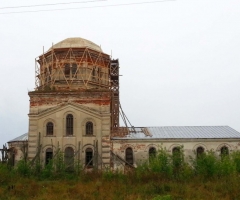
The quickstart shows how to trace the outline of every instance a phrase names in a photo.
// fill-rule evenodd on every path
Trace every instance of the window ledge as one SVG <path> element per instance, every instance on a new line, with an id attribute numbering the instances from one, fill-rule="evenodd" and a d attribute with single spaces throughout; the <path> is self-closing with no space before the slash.
<path id="1" fill-rule="evenodd" d="M 96 137 L 96 135 L 83 135 L 83 137 Z"/>

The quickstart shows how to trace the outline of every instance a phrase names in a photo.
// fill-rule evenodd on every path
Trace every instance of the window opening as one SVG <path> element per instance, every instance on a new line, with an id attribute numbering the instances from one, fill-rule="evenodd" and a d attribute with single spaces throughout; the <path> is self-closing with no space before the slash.
<path id="1" fill-rule="evenodd" d="M 87 148 L 85 152 L 86 152 L 86 157 L 85 155 L 86 162 L 85 160 L 85 165 L 88 165 L 88 167 L 92 167 L 93 165 L 93 150 L 91 148 Z"/>
<path id="2" fill-rule="evenodd" d="M 72 77 L 75 77 L 76 79 L 77 75 L 75 76 L 76 71 L 77 73 L 77 64 L 72 64 Z"/>
<path id="3" fill-rule="evenodd" d="M 52 122 L 48 122 L 46 126 L 46 134 L 49 135 L 53 135 L 53 123 Z"/>
<path id="4" fill-rule="evenodd" d="M 95 67 L 93 65 L 92 74 L 92 80 L 95 80 L 96 70 L 95 72 Z"/>
<path id="5" fill-rule="evenodd" d="M 49 147 L 46 151 L 45 162 L 46 165 L 48 165 L 52 159 L 53 157 L 53 150 L 50 148 Z"/>
<path id="6" fill-rule="evenodd" d="M 65 150 L 64 158 L 65 166 L 67 171 L 73 171 L 74 167 L 74 151 L 72 147 L 67 147 Z"/>
<path id="7" fill-rule="evenodd" d="M 73 135 L 73 115 L 72 114 L 68 114 L 66 118 L 66 135 Z"/>
<path id="8" fill-rule="evenodd" d="M 70 64 L 68 63 L 64 65 L 66 66 L 65 67 L 64 72 L 66 77 L 69 77 L 70 75 Z"/>
<path id="9" fill-rule="evenodd" d="M 86 125 L 86 135 L 93 135 L 93 123 L 91 122 L 87 122 Z"/>
<path id="10" fill-rule="evenodd" d="M 180 165 L 181 166 L 183 159 L 182 155 L 181 154 L 180 147 L 174 147 L 172 150 L 172 157 L 173 165 L 175 169 L 179 169 Z"/>
<path id="11" fill-rule="evenodd" d="M 49 81 L 51 81 L 52 71 L 52 67 L 50 65 L 49 67 Z"/>
<path id="12" fill-rule="evenodd" d="M 45 81 L 45 85 L 48 81 L 48 77 L 47 68 L 45 68 L 44 71 Z"/>
<path id="13" fill-rule="evenodd" d="M 126 165 L 130 165 L 128 164 L 133 165 L 133 152 L 132 148 L 128 147 L 126 150 L 125 155 L 126 153 L 125 158 L 126 156 L 126 161 L 127 161 Z"/>
<path id="14" fill-rule="evenodd" d="M 149 150 L 149 158 L 150 160 L 156 157 L 156 149 L 153 147 L 152 146 Z"/>
<path id="15" fill-rule="evenodd" d="M 221 148 L 221 156 L 224 156 L 229 155 L 229 151 L 228 147 L 224 146 Z"/>
<path id="16" fill-rule="evenodd" d="M 202 147 L 198 147 L 197 150 L 197 158 L 201 157 L 202 156 L 204 152 L 204 148 Z"/>

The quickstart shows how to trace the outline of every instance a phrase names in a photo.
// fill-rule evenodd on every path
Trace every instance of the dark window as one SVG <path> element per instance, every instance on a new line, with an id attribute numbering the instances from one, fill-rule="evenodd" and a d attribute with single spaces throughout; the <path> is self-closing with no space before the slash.
<path id="1" fill-rule="evenodd" d="M 46 84 L 48 81 L 48 77 L 47 68 L 44 69 L 45 82 Z"/>
<path id="2" fill-rule="evenodd" d="M 66 77 L 69 77 L 70 75 L 70 64 L 66 63 L 68 64 L 65 64 L 65 67 L 64 72 Z"/>
<path id="3" fill-rule="evenodd" d="M 46 150 L 45 163 L 46 165 L 49 164 L 50 161 L 53 157 L 53 152 L 51 148 L 49 148 Z"/>
<path id="4" fill-rule="evenodd" d="M 51 81 L 52 71 L 52 67 L 50 65 L 49 67 L 49 81 Z"/>
<path id="5" fill-rule="evenodd" d="M 149 150 L 149 159 L 155 158 L 156 156 L 156 149 L 153 147 L 152 146 Z"/>
<path id="6" fill-rule="evenodd" d="M 72 64 L 72 77 L 76 77 L 75 74 L 77 71 L 77 64 Z"/>
<path id="7" fill-rule="evenodd" d="M 221 156 L 224 156 L 229 155 L 229 151 L 228 147 L 224 146 L 221 148 Z"/>
<path id="8" fill-rule="evenodd" d="M 73 115 L 72 114 L 68 114 L 66 118 L 66 135 L 73 135 Z"/>
<path id="9" fill-rule="evenodd" d="M 175 147 L 172 149 L 172 153 L 175 154 L 180 154 L 180 148 L 179 147 Z"/>
<path id="10" fill-rule="evenodd" d="M 202 156 L 204 152 L 204 148 L 202 147 L 198 147 L 197 150 L 197 158 L 201 157 L 201 154 Z"/>
<path id="11" fill-rule="evenodd" d="M 46 134 L 49 135 L 53 135 L 53 123 L 52 122 L 48 122 L 46 126 Z"/>
<path id="12" fill-rule="evenodd" d="M 86 125 L 86 135 L 93 135 L 93 123 L 91 122 L 87 122 Z"/>
<path id="13" fill-rule="evenodd" d="M 92 79 L 95 80 L 96 73 L 95 68 L 96 67 L 93 67 L 92 72 Z"/>
<path id="14" fill-rule="evenodd" d="M 125 164 L 129 165 L 127 164 L 133 165 L 133 152 L 132 148 L 128 147 L 126 150 L 125 154 L 126 158 L 126 162 L 128 162 Z"/>
<path id="15" fill-rule="evenodd" d="M 86 159 L 85 164 L 86 165 L 89 167 L 92 167 L 93 165 L 93 150 L 91 148 L 87 148 L 86 150 L 86 154 L 85 159 Z"/>
<path id="16" fill-rule="evenodd" d="M 175 170 L 178 170 L 180 167 L 182 163 L 183 159 L 181 152 L 180 147 L 174 147 L 172 150 L 172 159 L 173 165 Z"/>
<path id="17" fill-rule="evenodd" d="M 73 171 L 74 167 L 74 152 L 73 148 L 69 147 L 68 146 L 65 150 L 64 158 L 65 166 L 67 171 Z"/>

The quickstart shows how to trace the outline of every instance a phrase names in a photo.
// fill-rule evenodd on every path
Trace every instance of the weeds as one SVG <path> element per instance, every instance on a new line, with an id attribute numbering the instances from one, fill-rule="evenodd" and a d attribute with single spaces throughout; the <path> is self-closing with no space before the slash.
<path id="1" fill-rule="evenodd" d="M 104 171 L 99 171 L 85 172 L 79 162 L 75 163 L 73 170 L 69 170 L 65 165 L 62 153 L 57 154 L 45 167 L 40 163 L 33 165 L 25 161 L 19 161 L 16 168 L 11 168 L 4 164 L 0 164 L 0 199 L 55 199 L 59 200 L 64 199 L 119 199 L 130 200 L 135 199 L 164 200 L 187 199 L 203 199 L 207 196 L 210 199 L 240 199 L 239 191 L 240 185 L 240 152 L 235 152 L 229 155 L 222 157 L 218 157 L 211 151 L 202 154 L 196 158 L 192 158 L 190 163 L 185 162 L 183 148 L 176 149 L 175 154 L 171 155 L 164 149 L 160 148 L 154 156 L 150 158 L 149 162 L 144 163 L 134 170 L 124 174 L 119 171 L 112 171 L 108 169 Z"/>

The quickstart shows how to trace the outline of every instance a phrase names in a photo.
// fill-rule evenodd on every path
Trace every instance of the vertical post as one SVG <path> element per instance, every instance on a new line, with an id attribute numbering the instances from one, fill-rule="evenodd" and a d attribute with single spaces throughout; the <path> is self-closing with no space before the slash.
<path id="1" fill-rule="evenodd" d="M 40 157 L 41 151 L 41 147 L 40 143 L 41 145 L 40 140 L 41 134 L 39 131 L 38 144 L 38 148 L 37 157 L 38 155 L 37 159 L 37 163 L 39 166 L 37 166 L 37 170 L 39 168 L 39 171 L 40 169 L 39 167 L 40 167 Z"/>
<path id="2" fill-rule="evenodd" d="M 96 140 L 96 168 L 98 171 L 98 140 Z"/>
<path id="3" fill-rule="evenodd" d="M 80 168 L 80 152 L 81 154 L 80 147 L 80 143 L 81 143 L 79 140 L 78 145 L 78 155 L 77 160 L 78 158 L 77 165 L 77 171 L 78 175 L 80 171 L 79 166 Z"/>

